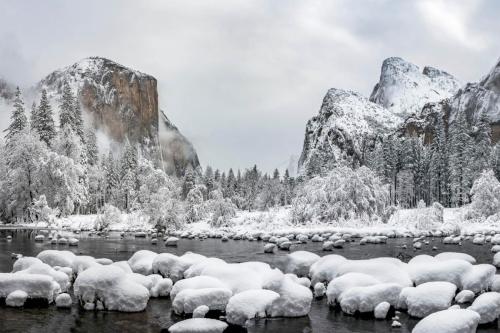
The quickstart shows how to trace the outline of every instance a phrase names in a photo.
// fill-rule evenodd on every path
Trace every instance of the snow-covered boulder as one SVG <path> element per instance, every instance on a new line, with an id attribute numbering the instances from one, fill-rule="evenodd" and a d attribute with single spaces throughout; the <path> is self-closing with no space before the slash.
<path id="1" fill-rule="evenodd" d="M 277 246 L 275 245 L 277 244 L 272 243 L 268 243 L 264 245 L 264 253 L 274 253 L 275 250 Z"/>
<path id="2" fill-rule="evenodd" d="M 420 321 L 417 324 L 412 331 L 412 333 L 431 333 L 429 332 L 438 333 L 475 333 L 480 319 L 480 315 L 477 312 L 465 309 L 448 309 L 431 314 Z"/>
<path id="3" fill-rule="evenodd" d="M 468 303 L 472 302 L 473 301 L 475 297 L 475 293 L 469 290 L 461 290 L 455 297 L 455 302 L 459 304 Z"/>
<path id="4" fill-rule="evenodd" d="M 46 275 L 51 277 L 59 284 L 61 291 L 65 292 L 69 288 L 71 283 L 69 278 L 67 274 L 63 273 L 64 272 L 57 271 L 52 267 L 44 263 L 40 262 L 41 263 L 34 263 L 25 269 L 17 272 L 14 274 L 37 274 Z"/>
<path id="5" fill-rule="evenodd" d="M 25 303 L 28 297 L 28 295 L 25 291 L 21 290 L 15 290 L 7 295 L 5 302 L 7 306 L 14 307 L 22 307 Z"/>
<path id="6" fill-rule="evenodd" d="M 274 300 L 267 311 L 273 317 L 298 317 L 307 315 L 310 310 L 313 297 L 312 293 L 310 289 L 294 282 L 291 278 L 285 277 L 282 281 L 281 285 L 275 290 L 280 296 L 279 298 Z"/>
<path id="7" fill-rule="evenodd" d="M 43 242 L 45 240 L 45 236 L 43 235 L 36 235 L 34 239 L 35 242 Z"/>
<path id="8" fill-rule="evenodd" d="M 465 253 L 457 252 L 443 252 L 438 254 L 434 257 L 434 258 L 440 261 L 453 260 L 457 259 L 466 261 L 472 264 L 476 264 L 476 259 L 470 255 Z"/>
<path id="9" fill-rule="evenodd" d="M 215 288 L 227 288 L 226 284 L 225 284 L 218 279 L 214 277 L 208 276 L 197 276 L 185 279 L 178 281 L 174 284 L 170 293 L 170 297 L 172 300 L 175 299 L 178 293 L 185 289 L 192 289 Z"/>
<path id="10" fill-rule="evenodd" d="M 207 258 L 200 261 L 190 266 L 184 273 L 184 278 L 188 278 L 201 275 L 202 271 L 208 266 L 213 265 L 220 265 L 225 264 L 227 263 L 223 260 L 218 258 L 210 257 L 212 258 Z"/>
<path id="11" fill-rule="evenodd" d="M 322 257 L 311 266 L 309 274 L 311 278 L 311 282 L 313 285 L 319 282 L 325 282 L 327 283 L 337 276 L 338 268 L 348 260 L 344 257 L 336 254 L 331 255 L 327 255 Z"/>
<path id="12" fill-rule="evenodd" d="M 455 295 L 456 287 L 453 283 L 440 281 L 438 282 L 429 282 L 419 285 L 416 287 L 408 287 L 403 289 L 399 297 L 398 306 L 400 308 L 407 308 L 409 314 L 414 317 L 422 318 L 432 313 L 449 308 Z"/>
<path id="13" fill-rule="evenodd" d="M 76 256 L 73 252 L 68 251 L 48 250 L 44 250 L 37 255 L 37 258 L 49 265 L 53 267 L 55 266 L 66 267 L 72 267 L 73 261 Z"/>
<path id="14" fill-rule="evenodd" d="M 35 264 L 39 264 L 43 263 L 40 259 L 33 257 L 20 257 L 14 262 L 12 271 L 13 273 L 24 270 L 30 267 Z"/>
<path id="15" fill-rule="evenodd" d="M 150 290 L 150 293 L 151 297 L 164 297 L 169 296 L 173 286 L 173 283 L 171 279 L 167 278 L 162 278 L 162 279 L 156 282 Z"/>
<path id="16" fill-rule="evenodd" d="M 181 256 L 177 256 L 173 254 L 169 253 L 162 253 L 157 256 L 154 260 L 152 264 L 152 268 L 154 273 L 162 274 L 162 276 L 171 278 L 174 283 L 184 277 L 184 272 L 193 265 L 198 263 L 206 259 L 206 257 L 202 255 L 190 252 L 187 252 Z"/>
<path id="17" fill-rule="evenodd" d="M 181 321 L 173 325 L 168 329 L 169 333 L 222 333 L 229 326 L 225 322 L 213 319 L 205 318 L 193 318 Z"/>
<path id="18" fill-rule="evenodd" d="M 495 254 L 493 258 L 493 265 L 498 268 L 500 268 L 500 252 L 499 252 L 495 253 Z"/>
<path id="19" fill-rule="evenodd" d="M 320 256 L 311 252 L 305 251 L 296 251 L 287 255 L 286 272 L 295 274 L 300 277 L 303 276 L 308 276 L 309 272 L 311 266 L 320 259 Z"/>
<path id="20" fill-rule="evenodd" d="M 326 288 L 324 284 L 324 283 L 319 282 L 314 285 L 314 295 L 316 298 L 320 298 L 324 296 L 326 292 Z"/>
<path id="21" fill-rule="evenodd" d="M 72 300 L 70 295 L 66 293 L 62 293 L 58 295 L 55 300 L 56 306 L 59 308 L 70 308 L 72 305 Z"/>
<path id="22" fill-rule="evenodd" d="M 387 302 L 381 302 L 375 307 L 374 312 L 374 317 L 377 319 L 384 319 L 386 318 L 389 311 L 391 305 Z"/>
<path id="23" fill-rule="evenodd" d="M 79 242 L 80 241 L 76 238 L 69 238 L 68 241 L 69 246 L 78 246 Z"/>
<path id="24" fill-rule="evenodd" d="M 128 274 L 129 273 L 133 273 L 133 272 L 128 262 L 126 261 L 119 261 L 111 264 L 113 266 L 115 266 L 121 269 L 124 273 Z"/>
<path id="25" fill-rule="evenodd" d="M 476 298 L 472 304 L 468 309 L 476 312 L 480 315 L 480 319 L 479 323 L 482 324 L 493 322 L 495 320 L 500 316 L 500 293 L 496 292 L 487 292 L 480 295 Z"/>
<path id="26" fill-rule="evenodd" d="M 260 274 L 253 268 L 244 263 L 238 264 L 225 264 L 208 266 L 203 269 L 202 275 L 209 276 L 219 279 L 223 283 L 235 294 L 236 294 L 245 290 L 256 289 L 261 289 L 263 284 L 262 274 Z"/>
<path id="27" fill-rule="evenodd" d="M 497 269 L 493 266 L 488 264 L 477 264 L 479 265 L 474 265 L 462 276 L 461 281 L 462 289 L 470 290 L 477 293 L 488 290 L 491 284 Z"/>
<path id="28" fill-rule="evenodd" d="M 342 264 L 337 268 L 338 272 L 337 273 L 338 276 L 352 272 L 363 273 L 372 276 L 383 283 L 395 283 L 400 285 L 401 287 L 412 286 L 413 283 L 409 275 L 405 269 L 407 264 L 402 263 L 399 259 L 382 257 L 381 258 L 377 258 L 365 260 L 349 260 Z"/>
<path id="29" fill-rule="evenodd" d="M 16 272 L 18 273 L 0 273 L 0 297 L 6 298 L 11 293 L 17 290 L 21 290 L 27 293 L 29 298 L 34 298 L 45 299 L 48 303 L 52 303 L 57 294 L 61 292 L 60 285 L 51 276 L 39 274 L 27 274 Z"/>
<path id="30" fill-rule="evenodd" d="M 174 237 L 168 237 L 165 242 L 165 246 L 173 246 L 173 247 L 177 246 L 179 239 L 180 238 Z"/>
<path id="31" fill-rule="evenodd" d="M 226 316 L 228 323 L 241 326 L 245 326 L 246 321 L 249 319 L 267 317 L 266 309 L 276 300 L 281 296 L 274 291 L 261 289 L 259 290 L 247 290 L 232 296 L 229 301 L 226 308 Z"/>
<path id="32" fill-rule="evenodd" d="M 454 259 L 443 261 L 432 259 L 427 261 L 422 262 L 408 263 L 407 270 L 409 273 L 411 278 L 416 285 L 422 284 L 427 282 L 440 281 L 446 281 L 455 284 L 458 288 L 462 288 L 462 277 L 473 267 L 468 261 Z"/>
<path id="33" fill-rule="evenodd" d="M 82 272 L 77 278 L 74 283 L 74 293 L 82 305 L 87 309 L 102 308 L 108 310 L 114 310 L 126 312 L 134 312 L 143 311 L 146 307 L 150 296 L 149 289 L 131 279 L 129 274 L 124 274 L 123 270 L 113 265 L 108 265 L 104 266 L 94 266 Z"/>
<path id="34" fill-rule="evenodd" d="M 191 314 L 198 307 L 204 305 L 208 306 L 210 310 L 224 311 L 228 302 L 232 295 L 231 289 L 223 288 L 206 288 L 202 289 L 185 289 L 178 293 L 172 303 L 172 307 L 177 314 Z"/>
<path id="35" fill-rule="evenodd" d="M 359 287 L 376 285 L 381 283 L 380 281 L 372 276 L 363 273 L 359 273 L 353 272 L 338 277 L 332 280 L 328 285 L 326 293 L 328 301 L 328 304 L 333 305 L 338 302 L 342 293 L 354 287 Z"/>
<path id="36" fill-rule="evenodd" d="M 377 305 L 383 302 L 387 302 L 392 306 L 396 305 L 402 288 L 401 285 L 394 283 L 382 283 L 377 285 L 350 288 L 341 294 L 340 300 L 340 304 L 342 311 L 348 314 L 353 314 L 357 312 L 364 313 L 373 311 Z"/>
<path id="37" fill-rule="evenodd" d="M 91 267 L 97 265 L 101 265 L 97 263 L 95 258 L 90 256 L 76 256 L 73 261 L 72 269 L 74 274 L 78 275 L 79 274 L 85 270 Z"/>
<path id="38" fill-rule="evenodd" d="M 98 264 L 105 265 L 109 265 L 113 264 L 113 261 L 111 259 L 107 258 L 96 258 L 95 260 Z"/>
<path id="39" fill-rule="evenodd" d="M 128 262 L 133 272 L 145 275 L 153 274 L 153 262 L 158 255 L 157 253 L 147 250 L 139 250 L 132 255 L 129 259 Z"/>
<path id="40" fill-rule="evenodd" d="M 204 305 L 200 305 L 202 306 L 199 306 L 194 310 L 192 315 L 194 319 L 195 318 L 204 318 L 205 316 L 209 311 L 210 310 L 208 306 Z"/>

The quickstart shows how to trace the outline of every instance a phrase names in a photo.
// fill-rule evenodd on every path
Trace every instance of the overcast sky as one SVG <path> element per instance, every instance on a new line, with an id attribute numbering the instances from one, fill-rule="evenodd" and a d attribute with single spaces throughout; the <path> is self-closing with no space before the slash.
<path id="1" fill-rule="evenodd" d="M 69 65 L 87 56 L 103 56 L 158 78 L 160 104 L 170 118 L 193 143 L 204 166 L 209 164 L 217 168 L 245 168 L 255 163 L 266 171 L 287 166 L 290 155 L 300 155 L 306 121 L 317 113 L 325 93 L 331 87 L 355 90 L 367 96 L 377 81 L 383 59 L 392 56 L 400 56 L 420 66 L 429 65 L 446 70 L 464 81 L 476 81 L 485 74 L 500 56 L 500 2 L 492 0 L 366 1 L 223 0 L 91 1 L 16 1 L 0 0 L 0 77 L 21 85 L 27 85 L 40 79 L 55 69 Z M 8 120 L 0 119 L 3 128 Z"/>

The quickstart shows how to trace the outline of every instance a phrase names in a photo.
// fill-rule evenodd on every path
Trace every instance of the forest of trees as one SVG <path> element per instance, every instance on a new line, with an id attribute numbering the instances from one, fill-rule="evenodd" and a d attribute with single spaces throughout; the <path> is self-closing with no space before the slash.
<path id="1" fill-rule="evenodd" d="M 425 146 L 421 138 L 391 136 L 378 143 L 359 170 L 350 171 L 340 167 L 328 174 L 310 179 L 296 179 L 290 176 L 287 169 L 282 175 L 277 169 L 270 175 L 259 170 L 256 165 L 242 171 L 230 169 L 226 172 L 206 167 L 204 171 L 188 169 L 181 179 L 166 174 L 163 169 L 158 146 L 133 144 L 127 141 L 119 151 L 99 152 L 94 126 L 85 127 L 80 106 L 69 85 L 65 83 L 58 107 L 58 120 L 57 125 L 46 91 L 42 91 L 40 101 L 27 112 L 20 89 L 16 91 L 10 123 L 0 148 L 0 219 L 9 222 L 32 222 L 76 214 L 112 214 L 116 211 L 129 212 L 142 211 L 154 224 L 173 227 L 207 218 L 215 226 L 225 225 L 237 210 L 267 210 L 273 207 L 292 205 L 295 220 L 301 223 L 315 215 L 324 219 L 353 217 L 348 207 L 365 215 L 382 214 L 386 206 L 415 207 L 420 201 L 429 205 L 437 201 L 446 207 L 457 207 L 471 202 L 471 187 L 483 170 L 490 169 L 500 178 L 500 145 L 491 146 L 491 129 L 486 118 L 482 117 L 474 127 L 469 126 L 464 115 L 460 115 L 447 128 L 442 118 L 438 117 L 431 144 Z"/>

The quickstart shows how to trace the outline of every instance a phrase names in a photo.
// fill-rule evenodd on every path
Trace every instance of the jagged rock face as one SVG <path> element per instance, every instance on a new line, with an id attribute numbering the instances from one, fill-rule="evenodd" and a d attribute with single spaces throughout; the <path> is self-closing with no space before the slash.
<path id="1" fill-rule="evenodd" d="M 92 120 L 95 126 L 104 129 L 112 139 L 121 142 L 126 138 L 133 142 L 143 142 L 144 138 L 153 139 L 157 136 L 158 122 L 158 107 L 157 82 L 154 77 L 125 67 L 107 59 L 94 57 L 85 59 L 61 70 L 55 71 L 49 75 L 38 84 L 37 90 L 46 89 L 50 98 L 55 99 L 62 95 L 62 91 L 65 79 L 71 85 L 74 93 L 78 93 L 79 100 L 84 110 L 92 116 Z"/>
<path id="2" fill-rule="evenodd" d="M 193 146 L 180 132 L 175 125 L 174 126 L 162 110 L 160 115 L 159 140 L 161 146 L 162 160 L 168 174 L 174 174 L 178 176 L 182 176 L 188 168 L 191 168 L 195 174 L 201 175 L 201 168 L 196 151 Z"/>
<path id="3" fill-rule="evenodd" d="M 330 89 L 324 98 L 319 114 L 308 121 L 306 128 L 303 150 L 299 162 L 299 175 L 307 177 L 325 173 L 340 163 L 346 163 L 350 165 L 354 165 L 362 163 L 366 153 L 373 147 L 377 139 L 395 129 L 398 123 L 399 119 L 388 110 L 372 102 L 355 92 L 336 89 Z"/>
<path id="4" fill-rule="evenodd" d="M 383 63 L 379 82 L 376 84 L 370 97 L 371 101 L 391 110 L 393 113 L 398 115 L 404 120 L 409 116 L 420 111 L 425 104 L 431 102 L 438 102 L 453 95 L 458 90 L 461 85 L 458 79 L 443 71 L 430 67 L 425 67 L 421 72 L 419 67 L 400 58 L 394 57 L 386 59 Z"/>

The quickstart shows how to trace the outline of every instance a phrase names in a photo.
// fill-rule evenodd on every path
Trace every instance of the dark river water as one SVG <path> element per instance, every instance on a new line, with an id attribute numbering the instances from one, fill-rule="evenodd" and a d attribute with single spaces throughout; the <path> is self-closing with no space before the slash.
<path id="1" fill-rule="evenodd" d="M 157 252 L 169 252 L 180 255 L 187 251 L 192 251 L 210 257 L 217 257 L 229 262 L 260 261 L 268 263 L 272 266 L 282 268 L 288 251 L 279 251 L 274 254 L 263 254 L 263 242 L 255 241 L 229 241 L 224 243 L 219 239 L 191 240 L 182 238 L 175 248 L 164 246 L 161 242 L 157 245 L 152 245 L 149 238 L 135 238 L 131 236 L 121 239 L 118 234 L 112 234 L 108 239 L 83 233 L 75 236 L 80 239 L 78 247 L 60 246 L 34 242 L 34 232 L 29 230 L 12 230 L 0 229 L 0 272 L 10 272 L 13 264 L 10 253 L 20 253 L 26 256 L 35 256 L 44 249 L 62 249 L 69 250 L 79 255 L 88 255 L 98 258 L 109 258 L 115 261 L 128 259 L 136 250 L 147 249 Z M 76 304 L 70 309 L 64 310 L 58 309 L 53 305 L 42 308 L 25 308 L 19 309 L 0 306 L 0 332 L 35 332 L 39 333 L 66 332 L 166 332 L 169 326 L 178 321 L 184 319 L 172 313 L 170 298 L 151 298 L 145 311 L 138 313 L 125 313 L 102 311 L 96 312 L 83 310 Z M 410 318 L 404 313 L 399 315 L 403 327 L 391 330 L 391 319 L 383 320 L 345 315 L 338 309 L 329 307 L 325 299 L 313 301 L 312 308 L 308 316 L 300 318 L 256 320 L 247 331 L 252 332 L 320 333 L 327 332 L 354 332 L 358 333 L 411 332 L 418 320 Z M 337 253 L 351 259 L 362 259 L 386 256 L 399 258 L 405 261 L 418 254 L 429 254 L 434 255 L 439 252 L 449 251 L 466 252 L 475 257 L 479 263 L 491 263 L 493 255 L 490 251 L 491 245 L 478 246 L 466 241 L 462 246 L 452 245 L 444 245 L 441 238 L 429 238 L 430 244 L 417 251 L 412 250 L 412 239 L 389 239 L 388 244 L 369 244 L 360 246 L 359 242 L 349 243 L 342 249 L 337 249 L 333 252 L 322 252 L 320 243 L 309 243 L 292 246 L 292 250 L 306 250 L 322 255 Z M 489 326 L 481 327 L 478 332 L 499 332 L 498 323 Z M 238 328 L 232 327 L 225 332 L 246 332 Z M 432 246 L 438 246 L 438 251 L 432 251 Z M 6 235 L 11 235 L 13 240 L 7 240 Z M 407 244 L 408 249 L 403 249 L 402 244 Z"/>

